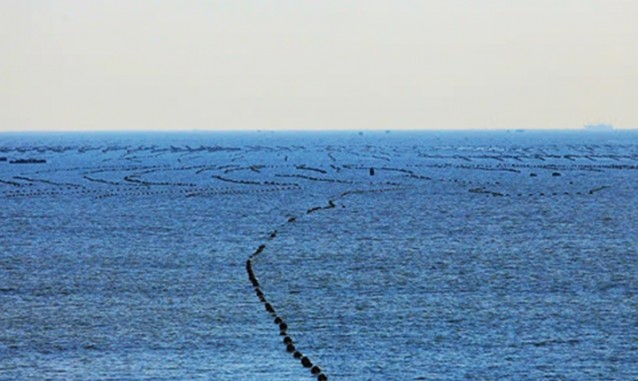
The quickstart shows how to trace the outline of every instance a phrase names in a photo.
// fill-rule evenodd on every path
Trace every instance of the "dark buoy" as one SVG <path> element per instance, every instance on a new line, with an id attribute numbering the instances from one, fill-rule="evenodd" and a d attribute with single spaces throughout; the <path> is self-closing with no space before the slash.
<path id="1" fill-rule="evenodd" d="M 286 336 L 285 336 L 283 340 L 283 343 L 287 345 L 290 344 L 294 343 L 293 342 L 291 338 L 292 337 Z"/>
<path id="2" fill-rule="evenodd" d="M 292 353 L 296 351 L 296 350 L 293 344 L 287 344 L 286 348 L 287 352 Z"/>
<path id="3" fill-rule="evenodd" d="M 279 325 L 280 331 L 285 332 L 288 328 L 287 324 L 285 322 L 281 322 Z"/>
<path id="4" fill-rule="evenodd" d="M 293 357 L 296 359 L 299 359 L 303 357 L 303 356 L 300 352 L 296 351 L 293 353 Z"/>
<path id="5" fill-rule="evenodd" d="M 328 379 L 326 375 L 322 373 L 322 374 L 319 375 L 317 379 L 319 381 L 327 381 Z"/>
<path id="6" fill-rule="evenodd" d="M 369 170 L 369 172 L 370 176 L 374 176 L 375 175 L 375 171 L 374 168 L 371 167 Z"/>
<path id="7" fill-rule="evenodd" d="M 301 363 L 303 367 L 307 368 L 311 368 L 313 365 L 309 358 L 305 356 L 304 355 L 301 359 Z"/>
<path id="8" fill-rule="evenodd" d="M 317 375 L 321 373 L 321 369 L 317 366 L 313 366 L 311 369 L 311 373 Z"/>
<path id="9" fill-rule="evenodd" d="M 280 324 L 284 321 L 278 316 L 274 319 L 274 323 L 276 324 Z"/>
<path id="10" fill-rule="evenodd" d="M 266 247 L 266 245 L 265 244 L 261 244 L 256 250 L 253 254 L 253 256 L 259 255 Z"/>
<path id="11" fill-rule="evenodd" d="M 265 307 L 266 311 L 270 313 L 274 313 L 275 312 L 274 309 L 270 303 L 265 303 Z"/>

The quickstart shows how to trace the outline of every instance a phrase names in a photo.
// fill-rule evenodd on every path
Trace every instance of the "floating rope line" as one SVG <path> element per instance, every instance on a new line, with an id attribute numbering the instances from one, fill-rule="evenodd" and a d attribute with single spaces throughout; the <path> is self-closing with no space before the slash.
<path id="1" fill-rule="evenodd" d="M 246 271 L 249 279 L 254 289 L 255 294 L 264 307 L 266 311 L 273 319 L 274 324 L 278 325 L 280 332 L 280 336 L 284 336 L 282 342 L 287 352 L 292 354 L 293 358 L 298 360 L 303 367 L 309 369 L 311 374 L 317 376 L 317 381 L 327 381 L 328 377 L 318 365 L 314 364 L 310 358 L 299 351 L 293 339 L 288 333 L 288 325 L 278 313 L 263 291 L 253 268 L 253 263 L 259 255 L 263 253 L 266 248 L 266 244 L 261 244 L 257 248 L 249 257 L 246 261 Z M 352 194 L 378 193 L 403 190 L 406 188 L 394 187 L 393 188 L 358 190 L 350 191 L 341 193 L 336 199 L 345 197 Z M 327 205 L 323 206 L 318 206 L 307 209 L 305 214 L 311 214 L 321 210 L 326 210 L 336 208 L 336 204 L 334 200 L 329 200 Z M 277 230 L 273 230 L 269 235 L 268 239 L 273 241 L 277 236 Z M 289 217 L 286 223 L 293 223 L 297 221 L 298 217 Z"/>
<path id="2" fill-rule="evenodd" d="M 281 316 L 279 316 L 274 307 L 269 301 L 262 290 L 252 266 L 253 261 L 266 249 L 266 244 L 261 244 L 249 257 L 246 261 L 246 270 L 250 281 L 257 297 L 264 306 L 265 310 L 274 318 L 273 323 L 279 326 L 280 334 L 283 338 L 282 342 L 285 347 L 287 352 L 292 354 L 293 358 L 298 360 L 303 367 L 310 369 L 311 375 L 316 375 L 318 381 L 327 381 L 328 377 L 319 366 L 315 365 L 310 359 L 297 349 L 293 340 L 288 333 L 288 325 Z M 273 230 L 269 236 L 270 240 L 277 238 L 277 230 Z M 286 223 L 292 223 L 296 221 L 296 217 L 290 217 Z M 334 203 L 331 201 L 328 207 L 319 207 L 319 209 L 334 207 Z"/>

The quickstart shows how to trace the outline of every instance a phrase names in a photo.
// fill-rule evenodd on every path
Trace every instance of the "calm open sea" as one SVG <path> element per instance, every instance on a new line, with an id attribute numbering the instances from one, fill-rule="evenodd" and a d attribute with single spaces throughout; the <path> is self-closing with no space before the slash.
<path id="1" fill-rule="evenodd" d="M 331 380 L 638 380 L 638 132 L 511 132 L 168 133 L 142 134 L 0 134 L 0 380 L 315 380 L 324 376 Z M 292 356 L 295 350 L 307 357 L 316 374 Z M 294 349 L 282 343 L 289 336 Z"/>

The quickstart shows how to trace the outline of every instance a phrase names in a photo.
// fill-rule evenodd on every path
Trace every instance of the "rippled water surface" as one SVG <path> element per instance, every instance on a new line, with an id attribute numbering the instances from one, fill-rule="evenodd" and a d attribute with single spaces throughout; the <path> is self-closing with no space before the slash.
<path id="1" fill-rule="evenodd" d="M 120 134 L 0 134 L 0 380 L 304 380 L 318 379 L 287 351 L 274 317 L 281 318 L 295 347 L 333 380 L 638 380 L 638 134 L 634 132 L 364 133 L 258 133 Z M 266 302 L 276 311 L 266 312 Z"/>

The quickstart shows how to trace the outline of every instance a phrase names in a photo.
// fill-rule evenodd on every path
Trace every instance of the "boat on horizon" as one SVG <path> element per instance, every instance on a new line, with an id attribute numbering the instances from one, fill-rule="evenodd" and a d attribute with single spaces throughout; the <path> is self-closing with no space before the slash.
<path id="1" fill-rule="evenodd" d="M 609 131 L 613 130 L 613 125 L 609 124 L 601 123 L 597 123 L 599 124 L 589 124 L 584 126 L 585 130 L 596 131 Z"/>

